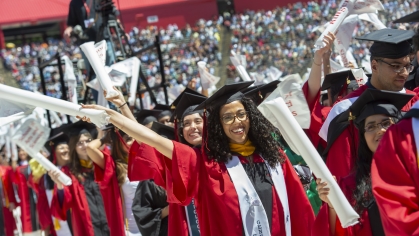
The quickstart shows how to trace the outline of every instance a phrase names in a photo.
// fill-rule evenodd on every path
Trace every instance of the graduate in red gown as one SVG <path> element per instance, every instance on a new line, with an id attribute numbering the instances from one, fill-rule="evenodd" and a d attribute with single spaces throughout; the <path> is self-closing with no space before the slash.
<path id="1" fill-rule="evenodd" d="M 254 103 L 239 91 L 249 86 L 251 82 L 244 82 L 231 85 L 226 85 L 205 101 L 197 109 L 207 108 L 212 113 L 209 117 L 207 126 L 204 125 L 203 139 L 207 139 L 208 143 L 202 142 L 202 150 L 192 148 L 183 144 L 166 139 L 112 110 L 95 105 L 83 105 L 87 108 L 106 110 L 110 117 L 110 121 L 116 126 L 137 140 L 145 143 L 155 148 L 165 156 L 166 176 L 166 187 L 169 202 L 184 205 L 190 204 L 193 198 L 195 200 L 201 235 L 251 235 L 255 233 L 265 235 L 310 235 L 314 217 L 312 209 L 300 181 L 279 144 L 272 134 L 280 135 L 278 131 L 257 109 Z M 204 130 L 208 128 L 208 137 Z"/>
<path id="2" fill-rule="evenodd" d="M 126 230 L 133 234 L 139 233 L 139 231 L 135 224 L 130 226 L 127 219 L 131 216 L 130 212 L 126 212 L 123 205 L 124 204 L 123 195 L 121 191 L 122 186 L 128 181 L 127 176 L 127 161 L 129 148 L 133 140 L 127 144 L 125 139 L 122 138 L 127 136 L 123 132 L 116 130 L 114 126 L 110 125 L 104 130 L 99 131 L 99 135 L 100 139 L 96 139 L 89 143 L 87 150 L 87 152 L 94 164 L 95 177 L 95 181 L 99 183 L 100 189 L 102 194 L 107 217 L 111 233 L 111 235 L 124 235 Z M 111 152 L 104 150 L 104 144 L 111 144 Z"/>
<path id="3" fill-rule="evenodd" d="M 107 220 L 102 195 L 99 186 L 94 180 L 94 175 L 93 164 L 87 154 L 87 145 L 93 138 L 90 132 L 95 131 L 95 125 L 80 121 L 75 123 L 63 126 L 62 130 L 69 135 L 69 142 L 70 156 L 71 160 L 69 165 L 60 169 L 72 179 L 72 185 L 68 186 L 64 186 L 58 179 L 57 173 L 53 172 L 48 173 L 53 181 L 56 183 L 51 204 L 51 208 L 53 216 L 61 220 L 66 220 L 67 216 L 67 211 L 71 209 L 72 234 L 76 236 L 82 235 L 91 236 L 110 236 L 110 231 Z"/>
<path id="4" fill-rule="evenodd" d="M 190 89 L 186 89 L 173 103 L 172 106 L 175 110 L 173 115 L 176 131 L 172 130 L 172 135 L 168 134 L 167 127 L 158 129 L 158 124 L 154 123 L 151 128 L 156 132 L 172 140 L 178 140 L 183 143 L 192 147 L 201 145 L 202 138 L 203 122 L 202 118 L 203 110 L 194 111 L 198 104 L 207 98 L 195 92 L 192 94 Z M 139 180 L 149 179 L 153 179 L 155 183 L 165 188 L 166 186 L 166 168 L 164 164 L 164 157 L 153 148 L 143 143 L 139 146 L 138 143 L 130 150 L 130 169 L 134 171 L 130 173 L 137 173 L 132 177 Z M 185 207 L 172 202 L 169 206 L 169 226 L 168 235 L 200 235 L 197 223 L 197 217 L 193 210 L 195 205 L 191 204 Z M 147 209 L 140 207 L 138 209 L 138 218 L 145 217 L 143 212 Z M 138 199 L 138 204 L 141 204 L 141 199 Z M 174 133 L 177 132 L 176 139 Z M 155 125 L 157 129 L 153 129 Z M 147 202 L 145 198 L 143 202 Z M 138 226 L 144 228 L 145 224 L 144 226 Z"/>
<path id="5" fill-rule="evenodd" d="M 350 108 L 351 113 L 346 113 L 347 119 L 351 118 L 359 131 L 360 142 L 358 148 L 358 157 L 356 161 L 356 169 L 349 175 L 340 179 L 339 184 L 346 197 L 360 216 L 359 223 L 353 226 L 346 228 L 342 228 L 333 206 L 331 204 L 328 199 L 329 188 L 326 187 L 326 183 L 320 183 L 322 179 L 317 179 L 319 194 L 323 201 L 328 202 L 322 208 L 316 219 L 312 236 L 319 235 L 376 236 L 384 235 L 383 229 L 379 212 L 372 191 L 370 172 L 373 155 L 378 147 L 380 140 L 390 126 L 396 123 L 401 117 L 400 109 L 414 96 L 412 95 L 368 89 L 353 104 Z"/>
<path id="6" fill-rule="evenodd" d="M 20 163 L 24 164 L 17 167 L 13 174 L 13 182 L 15 193 L 16 206 L 19 206 L 21 209 L 22 233 L 28 233 L 35 232 L 40 230 L 40 223 L 37 214 L 38 214 L 36 206 L 36 194 L 33 189 L 29 186 L 29 182 L 31 171 L 29 164 L 30 157 L 28 155 L 24 150 L 20 149 L 19 152 Z"/>
<path id="7" fill-rule="evenodd" d="M 2 162 L 0 165 L 0 199 L 2 207 L 3 226 L 1 230 L 3 230 L 4 235 L 9 236 L 13 236 L 16 225 L 12 212 L 12 210 L 14 207 L 15 197 L 12 184 L 12 180 L 13 170 L 8 164 L 4 157 L 0 157 Z"/>
<path id="8" fill-rule="evenodd" d="M 403 88 L 406 79 L 412 69 L 410 62 L 411 45 L 410 40 L 414 34 L 410 31 L 390 29 L 382 29 L 366 35 L 358 39 L 374 41 L 370 49 L 372 61 L 371 59 L 372 76 L 370 80 L 365 84 L 334 105 L 320 131 L 320 136 L 327 141 L 327 159 L 326 163 L 332 174 L 339 178 L 347 176 L 353 170 L 356 156 L 357 145 L 359 141 L 358 132 L 355 126 L 348 121 L 345 125 L 337 122 L 340 114 L 348 109 L 351 105 L 366 89 L 370 88 L 411 94 L 415 95 L 410 102 L 403 107 L 402 111 L 408 111 L 414 103 L 419 97 L 416 93 Z M 327 132 L 333 130 L 335 132 Z"/>
<path id="9" fill-rule="evenodd" d="M 382 139 L 380 144 L 373 158 L 371 173 L 373 192 L 381 214 L 382 222 L 385 234 L 402 236 L 419 235 L 419 196 L 418 192 L 419 188 L 419 157 L 418 153 L 419 147 L 419 103 L 416 103 L 412 108 L 400 122 L 390 128 Z"/>

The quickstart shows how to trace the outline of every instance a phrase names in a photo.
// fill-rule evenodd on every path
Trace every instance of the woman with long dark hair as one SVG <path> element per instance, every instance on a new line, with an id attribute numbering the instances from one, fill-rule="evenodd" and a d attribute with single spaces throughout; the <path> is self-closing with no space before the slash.
<path id="1" fill-rule="evenodd" d="M 258 110 L 254 103 L 248 99 L 239 91 L 249 86 L 250 82 L 224 86 L 195 109 L 207 109 L 210 113 L 208 124 L 204 124 L 202 150 L 192 148 L 186 145 L 163 138 L 152 131 L 128 119 L 116 112 L 96 105 L 87 105 L 83 107 L 106 110 L 113 124 L 136 139 L 153 147 L 165 156 L 165 165 L 167 169 L 168 181 L 166 187 L 169 202 L 186 205 L 195 200 L 201 235 L 292 235 L 310 235 L 314 216 L 312 209 L 296 174 L 279 144 L 272 134 L 281 135 L 278 131 Z M 208 137 L 204 131 L 208 129 Z"/>
<path id="2" fill-rule="evenodd" d="M 321 183 L 321 179 L 317 179 L 318 191 L 321 199 L 325 202 L 316 220 L 314 234 L 312 235 L 338 235 L 375 236 L 384 235 L 384 233 L 379 212 L 372 192 L 371 177 L 371 166 L 374 154 L 379 144 L 382 137 L 386 131 L 391 125 L 396 123 L 401 116 L 400 110 L 412 97 L 412 95 L 368 89 L 353 104 L 350 108 L 350 113 L 346 113 L 342 114 L 352 119 L 359 132 L 359 136 L 358 157 L 356 161 L 356 167 L 350 175 L 339 180 L 339 185 L 349 201 L 360 216 L 360 223 L 350 227 L 343 229 L 340 224 L 333 207 L 327 197 L 329 190 L 326 182 Z"/>
<path id="3" fill-rule="evenodd" d="M 58 179 L 58 173 L 54 172 L 49 172 L 50 177 L 56 184 L 52 201 L 51 208 L 53 216 L 61 220 L 66 220 L 67 211 L 71 209 L 71 215 L 72 231 L 73 235 L 100 236 L 110 236 L 110 231 L 107 220 L 103 201 L 99 186 L 95 181 L 94 174 L 93 164 L 87 152 L 87 146 L 93 139 L 92 133 L 94 132 L 95 126 L 85 122 L 80 121 L 75 123 L 64 126 L 62 129 L 69 137 L 69 147 L 70 163 L 61 169 L 66 174 L 72 179 L 72 185 L 68 186 L 64 186 Z"/>
<path id="4" fill-rule="evenodd" d="M 126 233 L 130 235 L 141 235 L 137 226 L 131 210 L 132 201 L 134 197 L 138 182 L 131 182 L 127 177 L 127 166 L 128 150 L 134 140 L 122 131 L 116 129 L 112 124 L 105 129 L 106 134 L 104 136 L 103 132 L 99 131 L 99 136 L 103 136 L 101 139 L 96 139 L 89 143 L 87 147 L 87 153 L 95 165 L 95 181 L 99 183 L 100 188 L 103 198 L 107 217 L 110 228 L 111 235 L 122 235 Z M 111 152 L 103 149 L 104 144 L 110 144 L 111 148 Z"/>

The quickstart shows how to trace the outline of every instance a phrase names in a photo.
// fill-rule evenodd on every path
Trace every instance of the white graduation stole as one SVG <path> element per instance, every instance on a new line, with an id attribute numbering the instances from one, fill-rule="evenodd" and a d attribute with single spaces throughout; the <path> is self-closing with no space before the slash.
<path id="1" fill-rule="evenodd" d="M 418 163 L 418 168 L 419 166 L 419 118 L 412 117 L 412 129 L 414 134 L 414 138 L 417 152 L 416 155 L 416 159 Z"/>
<path id="2" fill-rule="evenodd" d="M 244 230 L 246 236 L 270 236 L 271 234 L 269 226 L 269 222 L 265 210 L 259 197 L 237 156 L 233 156 L 232 160 L 226 163 L 226 166 L 237 193 L 240 207 L 240 211 Z M 281 165 L 278 163 L 275 169 L 271 168 L 265 161 L 272 178 L 276 191 L 280 199 L 284 212 L 284 221 L 286 229 L 286 235 L 291 236 L 291 227 L 289 207 L 285 181 Z"/>

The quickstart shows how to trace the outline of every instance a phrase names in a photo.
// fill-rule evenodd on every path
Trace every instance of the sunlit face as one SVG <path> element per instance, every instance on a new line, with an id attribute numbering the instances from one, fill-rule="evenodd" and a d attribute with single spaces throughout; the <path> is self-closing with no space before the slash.
<path id="1" fill-rule="evenodd" d="M 170 120 L 171 117 L 169 116 L 165 116 L 161 117 L 159 120 L 158 118 L 158 122 L 163 124 L 169 126 L 173 127 L 174 125 Z"/>
<path id="2" fill-rule="evenodd" d="M 199 113 L 193 113 L 195 114 L 188 115 L 184 117 L 182 125 L 183 125 L 183 129 L 182 132 L 183 136 L 186 141 L 187 142 L 193 146 L 197 146 L 201 144 L 202 142 L 203 121 L 203 120 Z"/>
<path id="3" fill-rule="evenodd" d="M 22 149 L 20 149 L 18 153 L 18 156 L 19 160 L 24 161 L 28 159 L 28 155 L 27 152 Z"/>
<path id="4" fill-rule="evenodd" d="M 55 149 L 55 153 L 57 161 L 57 163 L 59 166 L 63 166 L 69 163 L 70 161 L 69 148 L 68 144 L 58 144 Z"/>
<path id="5" fill-rule="evenodd" d="M 375 153 L 380 142 L 388 127 L 394 123 L 392 119 L 386 115 L 378 114 L 377 115 L 373 115 L 366 118 L 364 130 L 366 130 L 364 134 L 365 139 L 368 146 L 370 150 L 374 153 Z"/>
<path id="6" fill-rule="evenodd" d="M 372 61 L 371 66 L 373 72 L 373 76 L 371 79 L 371 81 L 376 88 L 380 90 L 399 91 L 403 89 L 404 85 L 407 80 L 409 73 L 406 69 L 401 70 L 399 73 L 395 72 L 395 67 L 405 66 L 409 66 L 411 62 L 410 61 L 410 56 L 406 56 L 398 59 L 383 58 Z"/>
<path id="7" fill-rule="evenodd" d="M 234 101 L 221 107 L 219 115 L 220 115 L 220 121 L 222 125 L 224 131 L 230 142 L 230 143 L 243 144 L 248 140 L 248 134 L 250 126 L 250 122 L 245 109 L 243 105 L 240 101 Z"/>
<path id="8" fill-rule="evenodd" d="M 79 139 L 79 140 L 76 145 L 76 151 L 80 159 L 87 160 L 88 160 L 87 151 L 87 145 L 90 143 L 91 139 L 91 138 L 83 134 L 82 134 Z"/>

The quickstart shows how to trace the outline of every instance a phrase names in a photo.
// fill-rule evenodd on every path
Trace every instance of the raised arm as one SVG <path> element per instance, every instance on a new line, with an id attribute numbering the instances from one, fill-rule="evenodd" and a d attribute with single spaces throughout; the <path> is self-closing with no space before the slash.
<path id="1" fill-rule="evenodd" d="M 126 102 L 124 97 L 120 91 L 114 86 L 113 88 L 117 91 L 118 91 L 119 95 L 116 97 L 110 98 L 106 100 L 112 103 L 117 107 L 118 107 L 121 112 L 121 114 L 130 119 L 134 121 L 136 121 L 136 120 L 130 109 L 129 104 Z M 104 95 L 106 99 L 106 91 L 104 91 Z"/>
<path id="2" fill-rule="evenodd" d="M 154 148 L 168 158 L 172 160 L 173 145 L 172 141 L 159 135 L 153 131 L 131 119 L 130 119 L 119 113 L 113 110 L 105 108 L 101 106 L 97 105 L 82 105 L 84 108 L 101 110 L 105 110 L 110 117 L 109 122 L 115 125 L 115 126 L 129 135 L 139 142 L 142 142 Z"/>
<path id="3" fill-rule="evenodd" d="M 314 56 L 312 65 L 309 77 L 307 83 L 308 83 L 309 91 L 307 98 L 307 100 L 308 104 L 312 104 L 313 101 L 319 92 L 320 91 L 321 83 L 321 75 L 322 65 L 324 62 L 325 57 L 324 54 L 329 53 L 330 53 L 331 48 L 334 40 L 335 40 L 335 36 L 333 33 L 329 33 L 329 34 L 325 36 L 323 41 L 326 45 L 326 46 L 318 50 L 314 53 Z"/>

